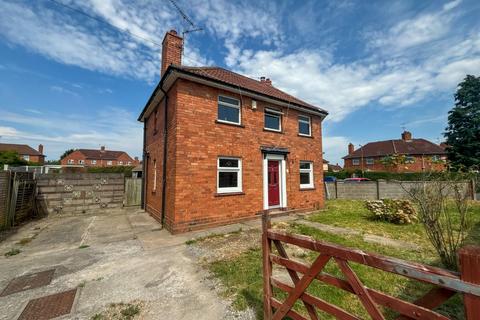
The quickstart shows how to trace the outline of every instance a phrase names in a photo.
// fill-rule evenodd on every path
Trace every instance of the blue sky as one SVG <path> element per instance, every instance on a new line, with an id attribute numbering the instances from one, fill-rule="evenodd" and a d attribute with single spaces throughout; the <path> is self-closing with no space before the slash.
<path id="1" fill-rule="evenodd" d="M 255 78 L 266 76 L 272 79 L 274 85 L 304 100 L 328 110 L 330 114 L 324 124 L 324 157 L 332 162 L 340 162 L 350 141 L 357 145 L 376 140 L 398 138 L 403 126 L 413 132 L 414 137 L 423 137 L 438 143 L 446 124 L 447 113 L 454 103 L 453 96 L 457 84 L 468 74 L 480 75 L 480 2 L 475 0 L 451 1 L 237 1 L 217 0 L 197 1 L 177 0 L 178 5 L 205 31 L 190 34 L 186 40 L 184 65 L 218 65 Z M 159 79 L 161 49 L 153 43 L 161 43 L 165 31 L 171 29 L 184 30 L 186 25 L 169 1 L 56 0 L 139 36 L 135 37 L 58 4 L 53 0 L 23 1 L 0 0 L 0 142 L 25 143 L 35 146 L 43 142 L 48 159 L 56 159 L 67 148 L 97 148 L 103 144 L 109 149 L 125 150 L 133 156 L 140 156 L 142 147 L 142 125 L 135 120 Z"/>

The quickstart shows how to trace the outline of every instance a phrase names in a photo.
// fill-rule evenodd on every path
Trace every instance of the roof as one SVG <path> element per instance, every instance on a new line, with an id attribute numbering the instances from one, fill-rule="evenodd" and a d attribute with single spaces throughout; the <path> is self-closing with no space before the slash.
<path id="1" fill-rule="evenodd" d="M 242 93 L 242 89 L 246 94 L 248 92 L 264 96 L 268 98 L 276 100 L 316 112 L 326 115 L 329 113 L 325 110 L 315 106 L 288 94 L 281 90 L 275 87 L 270 83 L 266 81 L 259 81 L 220 67 L 196 67 L 176 65 L 171 64 L 162 77 L 160 82 L 145 106 L 138 119 L 141 121 L 150 104 L 157 92 L 162 86 L 165 80 L 172 71 L 191 76 L 198 77 L 224 85 L 231 87 L 233 89 Z"/>
<path id="2" fill-rule="evenodd" d="M 126 154 L 126 152 L 122 151 L 102 150 L 94 149 L 78 149 L 77 151 L 81 152 L 87 159 L 95 159 L 102 160 L 100 159 L 109 160 L 114 160 L 118 159 L 121 155 Z"/>
<path id="3" fill-rule="evenodd" d="M 312 109 L 316 111 L 326 111 L 310 104 L 284 92 L 265 81 L 264 82 L 253 79 L 220 67 L 197 67 L 177 66 L 177 68 L 183 70 L 208 78 L 216 80 L 236 86 L 272 97 L 304 107 Z"/>
<path id="4" fill-rule="evenodd" d="M 389 140 L 373 142 L 368 143 L 347 156 L 343 157 L 343 159 L 366 157 L 374 157 L 385 156 L 394 154 L 417 155 L 438 155 L 447 154 L 444 148 L 425 139 L 415 139 L 407 140 L 399 139 L 397 140 Z"/>
<path id="5" fill-rule="evenodd" d="M 43 156 L 40 152 L 27 145 L 23 144 L 8 144 L 0 143 L 0 151 L 14 151 L 16 152 L 20 155 L 30 155 Z"/>

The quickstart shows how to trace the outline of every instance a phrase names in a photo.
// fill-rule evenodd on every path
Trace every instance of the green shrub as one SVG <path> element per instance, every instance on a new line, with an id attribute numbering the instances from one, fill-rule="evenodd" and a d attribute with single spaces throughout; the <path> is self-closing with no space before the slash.
<path id="1" fill-rule="evenodd" d="M 90 167 L 86 170 L 90 173 L 123 173 L 125 177 L 131 177 L 132 173 L 133 166 L 111 166 L 109 167 Z"/>
<path id="2" fill-rule="evenodd" d="M 417 221 L 417 214 L 415 209 L 410 201 L 406 200 L 386 199 L 381 200 L 373 200 L 365 201 L 365 205 L 368 210 L 373 214 L 374 219 L 390 222 L 396 224 L 410 224 Z"/>

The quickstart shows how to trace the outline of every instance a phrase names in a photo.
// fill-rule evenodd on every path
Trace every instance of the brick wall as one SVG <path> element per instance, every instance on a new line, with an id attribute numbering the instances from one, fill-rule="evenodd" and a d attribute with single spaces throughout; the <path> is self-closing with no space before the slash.
<path id="1" fill-rule="evenodd" d="M 298 135 L 298 110 L 283 108 L 282 133 L 264 131 L 264 107 L 273 105 L 257 101 L 257 110 L 251 110 L 251 98 L 184 80 L 177 80 L 176 84 L 169 92 L 169 112 L 166 214 L 165 221 L 166 227 L 175 232 L 185 231 L 203 225 L 226 223 L 253 217 L 263 210 L 263 156 L 260 150 L 261 145 L 272 145 L 288 148 L 286 189 L 289 209 L 304 209 L 323 206 L 324 202 L 321 119 L 312 115 L 312 137 L 303 137 Z M 157 122 L 157 134 L 153 134 L 154 114 L 150 115 L 147 121 L 146 144 L 149 155 L 147 167 L 146 210 L 158 218 L 161 213 L 161 164 L 163 157 L 163 104 L 158 107 Z M 217 176 L 217 156 L 241 157 L 243 170 L 243 193 L 238 195 L 218 195 L 216 190 Z M 217 98 L 220 93 L 242 100 L 241 116 L 242 127 L 217 123 Z M 299 190 L 299 160 L 313 161 L 315 188 L 310 190 Z M 152 169 L 154 158 L 157 163 L 157 191 L 153 192 L 152 187 L 154 174 Z"/>
<path id="2" fill-rule="evenodd" d="M 327 195 L 327 199 L 359 199 L 368 200 L 389 198 L 390 199 L 403 199 L 408 198 L 407 190 L 413 189 L 414 185 L 425 182 L 411 181 L 393 181 L 377 180 L 379 181 L 355 182 L 346 182 L 341 181 L 325 183 L 325 188 L 328 190 Z M 471 196 L 473 199 L 472 187 L 471 182 L 464 182 L 465 188 L 467 187 Z"/>
<path id="3" fill-rule="evenodd" d="M 412 163 L 403 164 L 396 166 L 386 166 L 381 163 L 381 159 L 384 157 L 367 157 L 375 159 L 373 164 L 367 164 L 366 159 L 368 158 L 363 158 L 363 167 L 361 158 L 358 158 L 361 164 L 357 165 L 353 165 L 353 159 L 344 159 L 344 170 L 363 170 L 368 171 L 391 172 L 396 172 L 400 173 L 407 172 L 439 171 L 443 171 L 446 167 L 445 164 L 441 163 L 432 162 L 431 156 L 414 156 L 414 162 Z"/>
<path id="4" fill-rule="evenodd" d="M 89 213 L 93 212 L 98 213 L 110 209 L 120 208 L 123 206 L 124 192 L 124 178 L 123 174 L 113 173 L 88 173 L 70 174 L 66 173 L 64 174 L 45 174 L 37 175 L 38 199 L 43 210 L 50 214 L 74 214 Z"/>

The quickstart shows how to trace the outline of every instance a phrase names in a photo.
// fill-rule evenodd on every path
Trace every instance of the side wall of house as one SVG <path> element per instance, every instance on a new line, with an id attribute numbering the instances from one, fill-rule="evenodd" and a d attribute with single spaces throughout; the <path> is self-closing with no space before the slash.
<path id="1" fill-rule="evenodd" d="M 146 182 L 145 191 L 145 210 L 161 223 L 162 208 L 163 174 L 164 138 L 165 121 L 164 116 L 165 100 L 161 100 L 156 109 L 146 120 L 146 151 L 148 155 L 145 161 L 146 174 L 145 175 Z M 175 185 L 176 142 L 176 85 L 169 91 L 168 112 L 167 119 L 168 123 L 167 130 L 167 181 L 166 208 L 165 223 L 168 225 L 172 223 L 174 210 L 175 198 L 174 184 Z"/>
<path id="2" fill-rule="evenodd" d="M 288 148 L 290 152 L 287 158 L 286 188 L 289 209 L 304 209 L 323 206 L 324 202 L 321 119 L 312 115 L 312 137 L 303 137 L 298 135 L 298 110 L 283 108 L 282 133 L 264 131 L 264 107 L 273 105 L 257 101 L 257 110 L 252 110 L 250 98 L 217 89 L 184 80 L 177 80 L 178 93 L 177 124 L 175 202 L 175 213 L 168 227 L 173 232 L 187 231 L 199 225 L 218 224 L 252 217 L 263 210 L 263 157 L 260 146 L 274 146 Z M 217 160 L 219 156 L 241 157 L 243 170 L 243 193 L 234 195 L 217 194 Z M 217 123 L 217 101 L 219 93 L 242 101 L 241 114 L 242 127 Z M 300 190 L 299 173 L 299 160 L 313 161 L 315 189 L 307 190 Z"/>
<path id="3" fill-rule="evenodd" d="M 414 162 L 412 163 L 403 164 L 396 166 L 386 166 L 383 164 L 381 162 L 382 157 L 375 157 L 373 165 L 366 163 L 366 158 L 363 159 L 363 170 L 368 171 L 398 172 L 411 172 L 434 171 L 441 171 L 445 170 L 445 164 L 432 162 L 431 160 L 431 156 L 425 155 L 427 156 L 414 156 Z M 359 165 L 353 165 L 352 159 L 345 159 L 344 166 L 344 170 L 362 170 L 361 162 Z"/>

